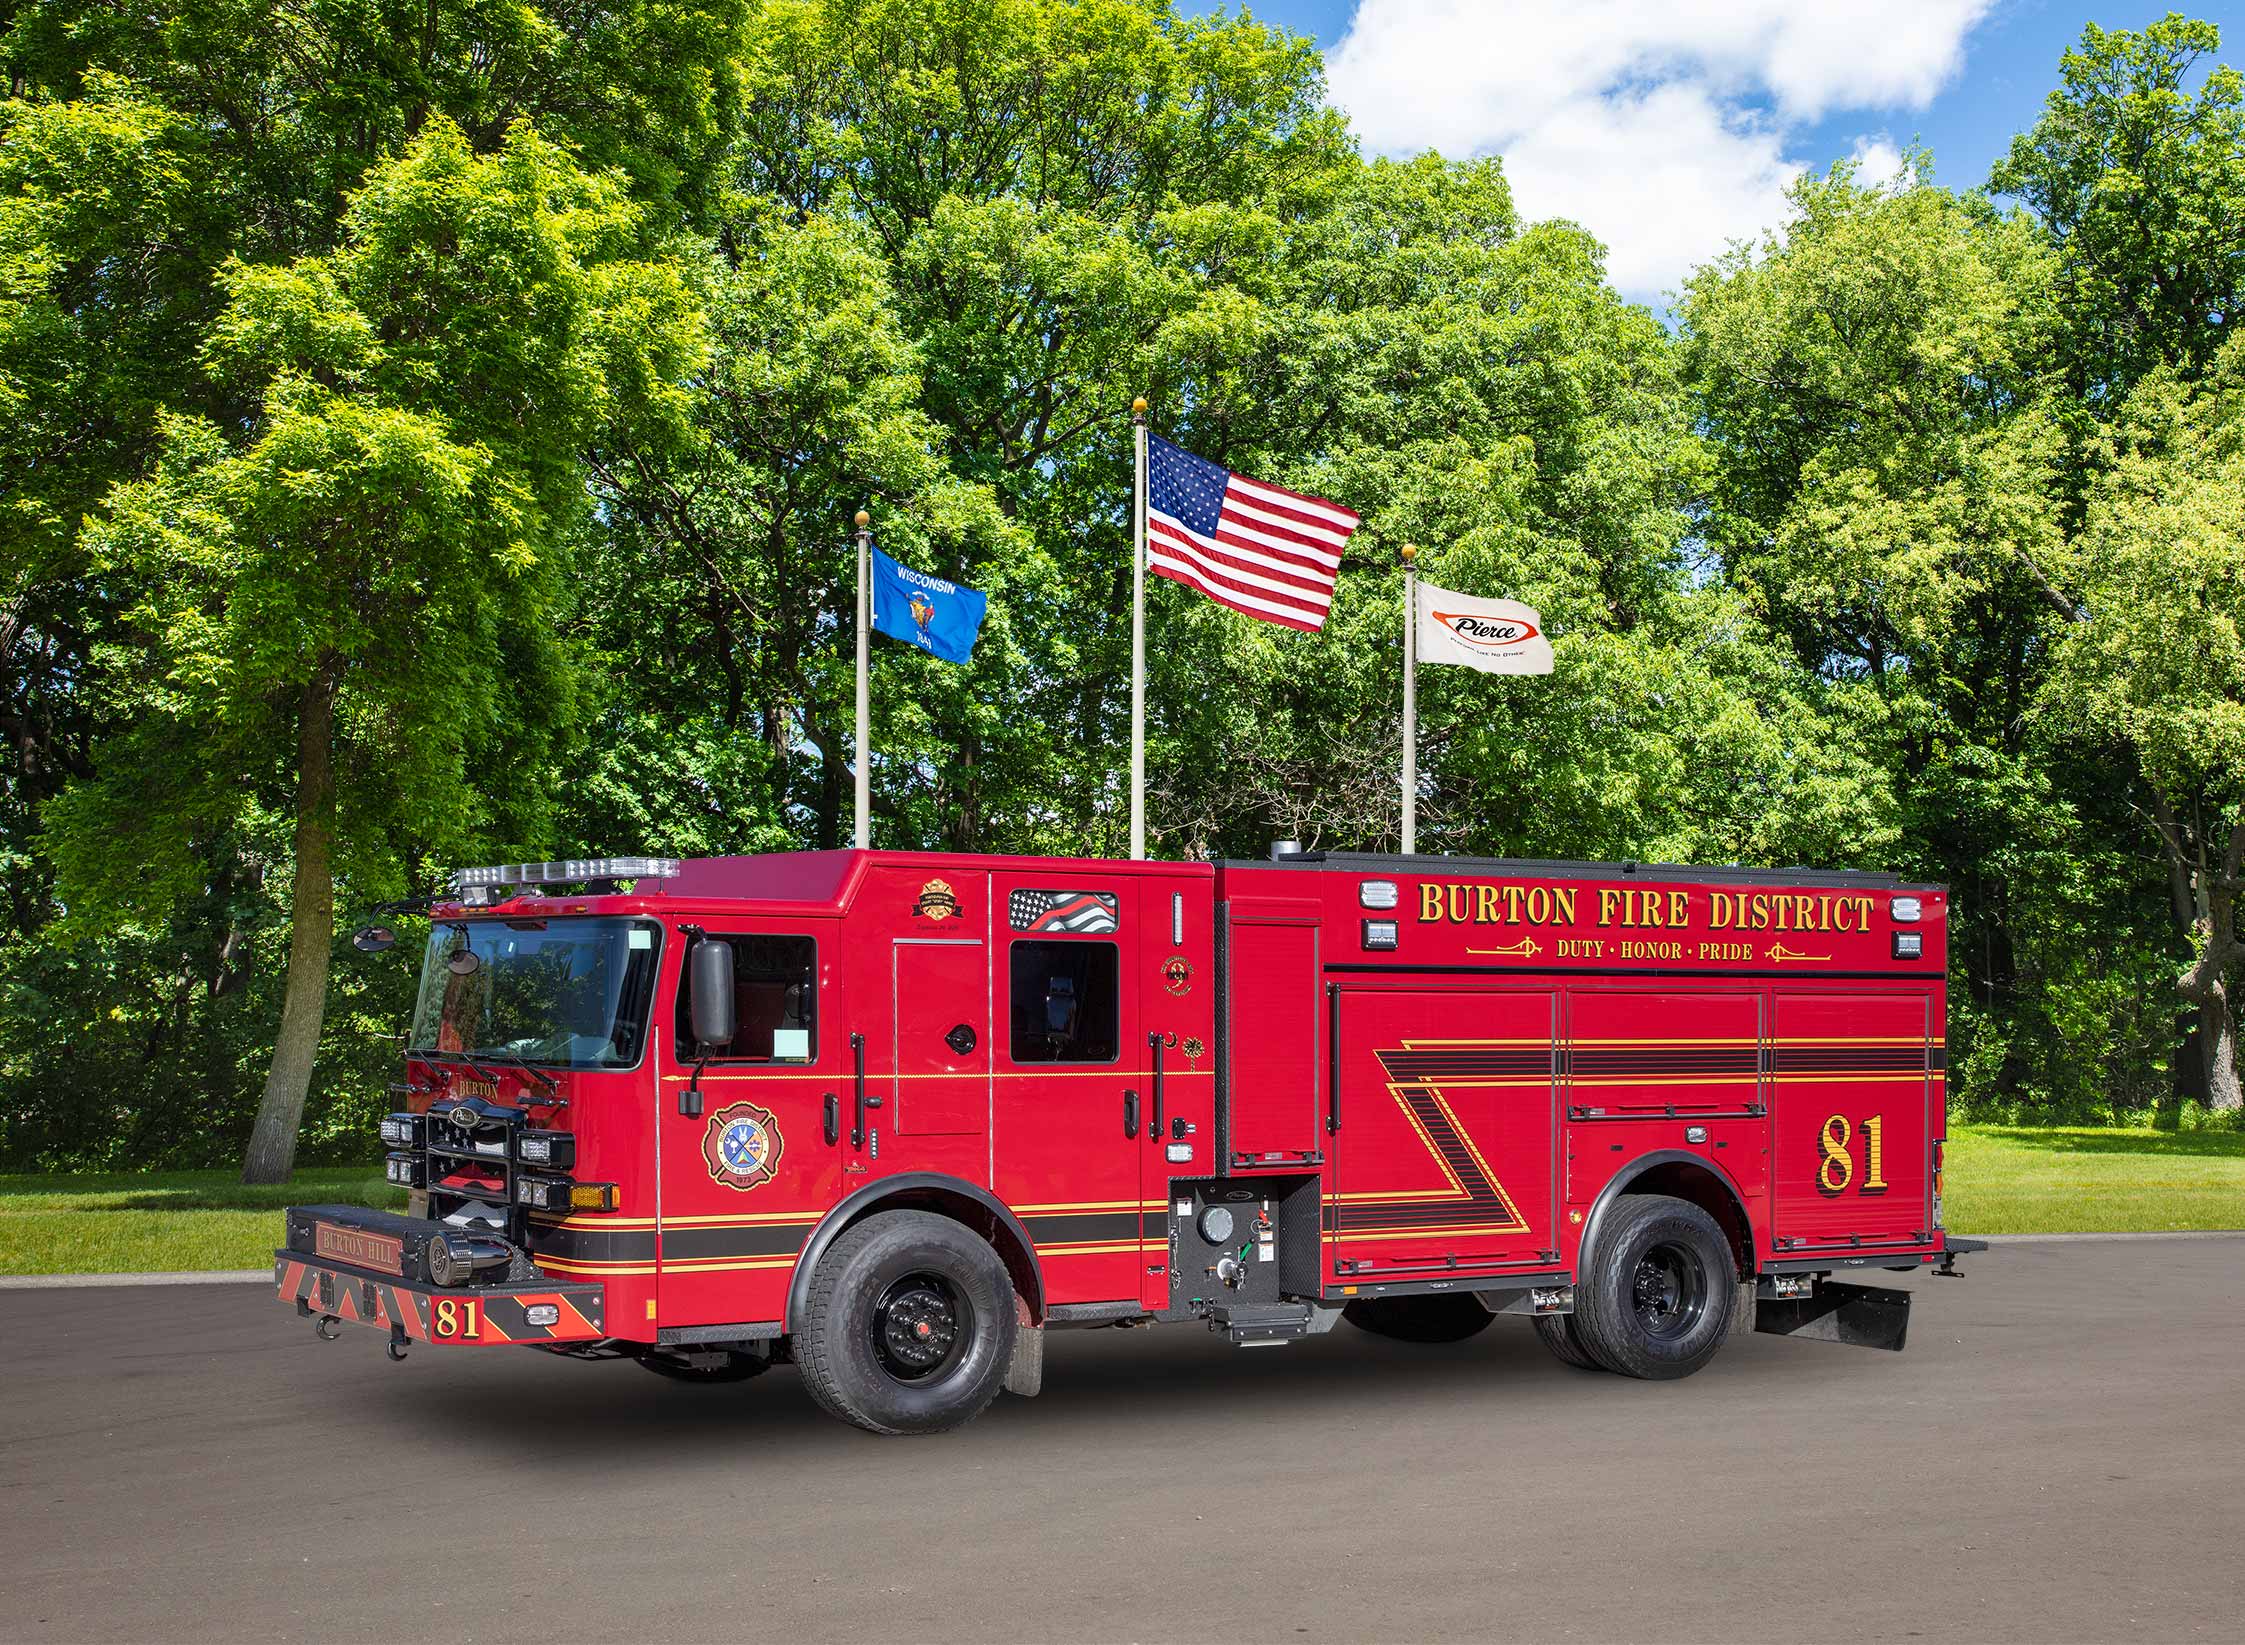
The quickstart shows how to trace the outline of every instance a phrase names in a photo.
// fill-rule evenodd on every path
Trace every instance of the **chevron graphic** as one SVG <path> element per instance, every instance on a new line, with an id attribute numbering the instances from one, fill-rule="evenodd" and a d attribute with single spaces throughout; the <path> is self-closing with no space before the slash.
<path id="1" fill-rule="evenodd" d="M 1527 1231 L 1527 1222 L 1459 1122 L 1441 1086 L 1547 1083 L 1552 1076 L 1552 1050 L 1547 1040 L 1524 1044 L 1498 1041 L 1406 1042 L 1402 1048 L 1375 1052 L 1388 1078 L 1388 1088 L 1444 1177 L 1448 1188 L 1435 1194 L 1416 1191 L 1341 1195 L 1334 1227 L 1342 1235 L 1441 1228 L 1496 1233 Z"/>

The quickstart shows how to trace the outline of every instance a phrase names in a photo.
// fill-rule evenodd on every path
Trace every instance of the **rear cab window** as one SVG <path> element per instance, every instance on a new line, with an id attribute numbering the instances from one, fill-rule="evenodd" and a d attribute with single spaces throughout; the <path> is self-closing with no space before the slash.
<path id="1" fill-rule="evenodd" d="M 1107 941 L 1015 941 L 1009 959 L 1010 1059 L 1016 1065 L 1050 1063 L 1113 1064 L 1119 1057 L 1119 957 L 1116 945 Z"/>

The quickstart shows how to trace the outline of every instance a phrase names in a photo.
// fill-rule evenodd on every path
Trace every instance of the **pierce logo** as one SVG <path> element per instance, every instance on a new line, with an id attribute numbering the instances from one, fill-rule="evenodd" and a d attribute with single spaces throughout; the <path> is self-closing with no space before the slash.
<path id="1" fill-rule="evenodd" d="M 1435 612 L 1431 614 L 1465 644 L 1481 649 L 1498 649 L 1518 645 L 1540 637 L 1540 631 L 1534 624 L 1521 620 L 1487 618 L 1469 614 Z"/>

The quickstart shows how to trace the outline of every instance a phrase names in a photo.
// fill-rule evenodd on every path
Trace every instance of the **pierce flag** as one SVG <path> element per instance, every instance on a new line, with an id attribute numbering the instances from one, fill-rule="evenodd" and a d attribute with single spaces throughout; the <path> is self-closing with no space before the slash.
<path id="1" fill-rule="evenodd" d="M 1550 674 L 1553 670 L 1553 651 L 1536 610 L 1515 601 L 1471 597 L 1415 580 L 1417 660 L 1426 663 L 1463 665 L 1487 672 L 1515 674 Z"/>

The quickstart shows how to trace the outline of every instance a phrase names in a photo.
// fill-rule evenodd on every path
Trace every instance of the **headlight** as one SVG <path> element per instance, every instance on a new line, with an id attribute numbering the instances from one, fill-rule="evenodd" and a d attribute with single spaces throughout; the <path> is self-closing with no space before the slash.
<path id="1" fill-rule="evenodd" d="M 389 1182 L 410 1188 L 421 1188 L 424 1181 L 424 1162 L 419 1154 L 392 1152 L 385 1159 L 385 1176 Z"/>
<path id="2" fill-rule="evenodd" d="M 530 1130 L 521 1133 L 517 1140 L 517 1156 L 524 1163 L 566 1172 L 574 1165 L 575 1138 L 569 1132 Z"/>
<path id="3" fill-rule="evenodd" d="M 392 1113 L 381 1120 L 378 1127 L 379 1137 L 384 1143 L 400 1147 L 419 1148 L 422 1144 L 422 1116 L 411 1113 Z"/>

